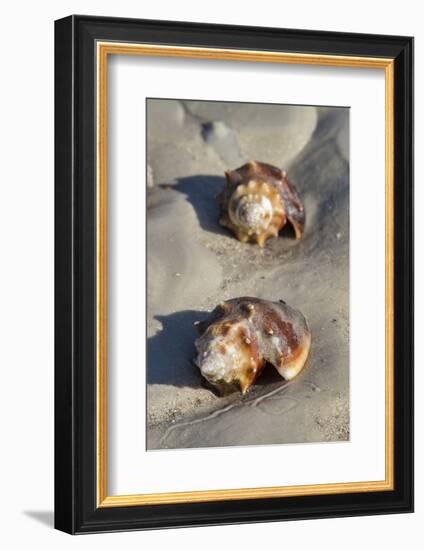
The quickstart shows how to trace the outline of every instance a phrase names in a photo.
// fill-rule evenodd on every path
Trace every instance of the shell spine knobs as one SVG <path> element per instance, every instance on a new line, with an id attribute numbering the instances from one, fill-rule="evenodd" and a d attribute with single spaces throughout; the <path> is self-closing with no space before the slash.
<path id="1" fill-rule="evenodd" d="M 305 219 L 304 208 L 294 187 L 289 181 L 285 172 L 271 165 L 255 161 L 251 161 L 235 170 L 225 172 L 226 180 L 226 187 L 217 198 L 221 208 L 220 224 L 230 229 L 242 243 L 251 241 L 263 246 L 266 240 L 271 237 L 277 236 L 279 232 L 288 221 L 293 227 L 297 240 L 301 237 L 304 229 Z"/>
<path id="2" fill-rule="evenodd" d="M 245 393 L 258 377 L 267 363 L 272 364 L 284 379 L 291 380 L 303 369 L 309 354 L 311 337 L 307 323 L 303 315 L 283 302 L 275 302 L 249 297 L 242 297 L 226 301 L 216 307 L 205 321 L 195 324 L 200 336 L 195 342 L 197 355 L 194 361 L 204 378 L 222 395 L 237 391 Z"/>

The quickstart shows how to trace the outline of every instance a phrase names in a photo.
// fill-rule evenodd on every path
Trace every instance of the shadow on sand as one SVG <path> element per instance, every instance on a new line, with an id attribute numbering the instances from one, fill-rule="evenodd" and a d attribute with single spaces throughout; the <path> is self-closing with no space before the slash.
<path id="1" fill-rule="evenodd" d="M 203 384 L 198 368 L 192 362 L 196 352 L 194 344 L 197 333 L 192 323 L 199 321 L 206 317 L 206 313 L 193 310 L 186 310 L 163 316 L 159 315 L 154 318 L 162 323 L 162 330 L 147 340 L 147 384 L 160 384 L 198 388 Z"/>
<path id="2" fill-rule="evenodd" d="M 187 199 L 192 205 L 201 226 L 203 230 L 227 236 L 229 232 L 219 224 L 219 207 L 216 197 L 224 188 L 225 182 L 225 178 L 211 175 L 196 175 L 178 179 L 176 184 L 172 186 L 172 189 L 185 195 Z"/>

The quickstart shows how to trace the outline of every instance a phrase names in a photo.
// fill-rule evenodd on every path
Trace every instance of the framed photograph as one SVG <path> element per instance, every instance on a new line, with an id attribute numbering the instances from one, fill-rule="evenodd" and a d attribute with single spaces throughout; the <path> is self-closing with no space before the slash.
<path id="1" fill-rule="evenodd" d="M 413 38 L 404 37 L 77 16 L 55 22 L 55 526 L 71 534 L 126 530 L 408 512 L 413 510 Z"/>

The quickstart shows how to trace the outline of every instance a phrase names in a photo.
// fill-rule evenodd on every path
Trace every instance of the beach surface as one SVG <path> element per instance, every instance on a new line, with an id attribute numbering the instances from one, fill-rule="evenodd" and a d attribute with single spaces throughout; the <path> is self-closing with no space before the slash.
<path id="1" fill-rule="evenodd" d="M 148 333 L 147 352 L 147 449 L 160 449 L 341 441 L 349 440 L 349 151 L 348 135 L 349 109 L 341 108 L 163 100 L 149 99 L 147 109 L 147 186 Z M 193 323 L 204 318 L 219 302 L 239 296 L 253 296 L 274 301 L 281 299 L 304 314 L 311 329 L 312 346 L 307 365 L 298 377 L 286 383 L 271 366 L 267 366 L 246 395 L 234 394 L 220 398 L 204 386 L 199 370 L 193 363 L 196 333 Z M 295 185 L 305 206 L 306 222 L 304 235 L 299 242 L 288 225 L 262 248 L 254 244 L 242 244 L 227 230 L 219 225 L 219 211 L 216 197 L 224 185 L 224 170 L 236 168 L 250 160 L 266 162 L 287 170 L 289 178 Z"/>

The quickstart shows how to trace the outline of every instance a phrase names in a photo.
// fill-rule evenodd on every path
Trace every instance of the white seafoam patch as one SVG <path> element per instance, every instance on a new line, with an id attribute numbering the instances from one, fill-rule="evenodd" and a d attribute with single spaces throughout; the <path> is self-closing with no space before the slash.
<path id="1" fill-rule="evenodd" d="M 109 162 L 112 168 L 108 184 L 119 197 L 109 205 L 120 217 L 115 237 L 119 251 L 120 273 L 132 273 L 125 287 L 119 273 L 109 288 L 109 293 L 120 292 L 122 298 L 115 313 L 122 319 L 122 331 L 117 323 L 109 335 L 110 345 L 116 349 L 108 366 L 109 385 L 108 404 L 109 425 L 108 434 L 108 494 L 125 494 L 343 482 L 384 479 L 384 373 L 385 339 L 384 248 L 385 229 L 384 220 L 384 104 L 385 96 L 383 71 L 324 67 L 289 66 L 285 65 L 173 59 L 153 59 L 112 56 L 109 66 L 109 78 L 115 88 L 110 105 L 110 132 L 115 134 L 109 153 Z M 143 320 L 141 312 L 145 309 L 144 278 L 143 195 L 140 183 L 144 181 L 145 167 L 145 97 L 162 97 L 165 89 L 168 96 L 210 100 L 333 105 L 351 106 L 351 213 L 351 441 L 334 444 L 291 445 L 214 448 L 159 452 L 145 452 L 145 386 Z M 360 174 L 367 174 L 367 203 L 373 211 L 373 232 L 363 222 L 368 207 L 363 200 L 363 185 L 357 185 Z M 374 345 L 367 350 L 367 381 L 364 385 L 362 343 L 371 332 Z M 206 478 L 198 468 L 199 452 L 210 475 Z M 266 461 L 267 467 L 252 471 L 250 464 Z M 292 466 L 283 470 L 279 465 L 283 462 Z M 311 461 L 320 467 L 310 470 Z M 237 462 L 237 469 L 227 467 Z M 363 316 L 365 306 L 368 314 Z"/>

